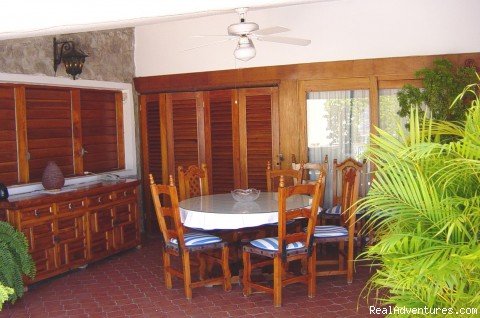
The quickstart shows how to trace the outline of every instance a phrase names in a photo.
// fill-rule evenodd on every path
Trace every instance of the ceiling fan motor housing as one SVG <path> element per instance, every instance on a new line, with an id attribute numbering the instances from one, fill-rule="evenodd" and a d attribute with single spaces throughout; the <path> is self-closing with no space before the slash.
<path id="1" fill-rule="evenodd" d="M 238 23 L 230 25 L 227 30 L 229 35 L 240 36 L 250 34 L 250 33 L 258 30 L 260 26 L 256 23 L 252 22 L 240 22 L 242 23 Z"/>

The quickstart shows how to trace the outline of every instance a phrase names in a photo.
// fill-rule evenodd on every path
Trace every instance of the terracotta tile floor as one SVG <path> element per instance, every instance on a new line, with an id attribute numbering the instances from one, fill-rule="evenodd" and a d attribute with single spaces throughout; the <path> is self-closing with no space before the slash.
<path id="1" fill-rule="evenodd" d="M 167 290 L 164 285 L 160 253 L 161 243 L 156 239 L 150 239 L 144 242 L 143 248 L 130 250 L 90 265 L 84 270 L 77 270 L 49 280 L 33 285 L 21 300 L 12 305 L 6 305 L 1 313 L 0 317 L 167 317 L 342 317 L 369 317 L 366 299 L 358 297 L 370 274 L 369 269 L 365 267 L 358 267 L 353 284 L 347 285 L 345 276 L 317 278 L 317 296 L 310 300 L 306 294 L 306 285 L 296 284 L 285 287 L 283 293 L 283 308 L 273 308 L 271 295 L 263 294 L 254 294 L 247 298 L 243 297 L 241 286 L 235 283 L 231 292 L 226 293 L 220 286 L 194 289 L 192 301 L 185 300 L 181 281 L 174 279 L 174 289 Z"/>

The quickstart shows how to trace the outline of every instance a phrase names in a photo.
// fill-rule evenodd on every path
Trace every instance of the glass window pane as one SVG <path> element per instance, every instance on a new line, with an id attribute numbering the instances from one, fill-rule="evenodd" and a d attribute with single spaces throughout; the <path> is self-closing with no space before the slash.
<path id="1" fill-rule="evenodd" d="M 406 132 L 408 131 L 405 126 L 408 121 L 407 117 L 402 118 L 398 114 L 400 107 L 398 102 L 397 93 L 400 89 L 379 89 L 379 128 L 385 131 L 398 138 L 399 136 L 399 128 Z"/>
<path id="2" fill-rule="evenodd" d="M 360 161 L 369 141 L 370 126 L 369 113 L 369 90 L 343 90 L 337 91 L 311 92 L 307 94 L 307 128 L 308 158 L 309 162 L 323 162 L 325 155 L 328 155 L 329 168 L 331 171 L 333 159 L 337 159 L 340 162 L 349 157 Z M 330 207 L 332 200 L 332 191 L 327 187 L 331 183 L 332 173 L 329 171 L 325 196 L 325 207 Z"/>

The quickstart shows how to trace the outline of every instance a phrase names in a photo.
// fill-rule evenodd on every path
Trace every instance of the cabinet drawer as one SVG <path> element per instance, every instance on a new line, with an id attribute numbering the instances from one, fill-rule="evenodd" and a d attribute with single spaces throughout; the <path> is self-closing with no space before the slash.
<path id="1" fill-rule="evenodd" d="M 82 200 L 77 200 L 59 203 L 57 205 L 57 210 L 59 214 L 71 213 L 76 212 L 84 208 L 85 206 L 85 202 L 82 198 Z"/>
<path id="2" fill-rule="evenodd" d="M 48 205 L 46 206 L 41 206 L 37 207 L 27 208 L 20 210 L 20 219 L 22 222 L 41 218 L 53 216 L 53 209 L 52 205 Z"/>
<path id="3" fill-rule="evenodd" d="M 102 205 L 110 203 L 113 201 L 113 197 L 112 193 L 104 193 L 106 194 L 102 194 L 94 196 L 88 198 L 89 203 L 89 207 L 93 207 Z"/>
<path id="4" fill-rule="evenodd" d="M 136 194 L 137 196 L 136 189 L 137 188 L 129 188 L 131 189 L 127 189 L 115 192 L 115 196 L 117 200 L 132 199 L 136 199 Z"/>

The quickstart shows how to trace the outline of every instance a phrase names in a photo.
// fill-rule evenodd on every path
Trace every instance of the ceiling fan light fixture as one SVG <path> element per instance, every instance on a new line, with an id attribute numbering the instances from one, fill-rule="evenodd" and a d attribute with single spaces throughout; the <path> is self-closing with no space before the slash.
<path id="1" fill-rule="evenodd" d="M 239 23 L 233 24 L 229 26 L 227 30 L 229 35 L 240 36 L 244 35 L 249 34 L 252 32 L 259 30 L 259 26 L 257 23 L 251 22 L 241 22 Z"/>
<path id="2" fill-rule="evenodd" d="M 247 61 L 251 59 L 256 56 L 256 51 L 254 46 L 251 40 L 247 37 L 241 37 L 238 43 L 237 47 L 234 52 L 234 55 L 236 59 L 244 61 Z"/>

